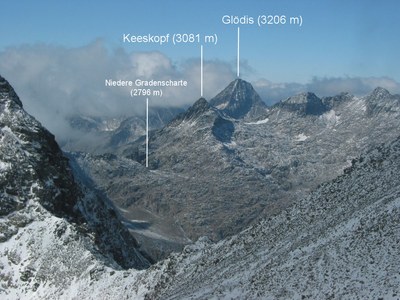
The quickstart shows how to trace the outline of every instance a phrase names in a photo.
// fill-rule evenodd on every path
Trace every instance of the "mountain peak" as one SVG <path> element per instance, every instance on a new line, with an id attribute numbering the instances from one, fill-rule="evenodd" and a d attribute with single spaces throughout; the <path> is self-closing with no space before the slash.
<path id="1" fill-rule="evenodd" d="M 178 115 L 176 118 L 172 120 L 170 124 L 175 124 L 179 123 L 184 120 L 190 120 L 198 117 L 210 109 L 210 105 L 206 99 L 202 97 L 201 97 L 185 112 Z"/>
<path id="2" fill-rule="evenodd" d="M 310 92 L 303 92 L 286 99 L 284 102 L 292 104 L 304 104 L 312 102 L 318 102 L 318 100 L 320 100 L 314 93 Z"/>
<path id="3" fill-rule="evenodd" d="M 21 259 L 15 263 L 6 262 L 1 267 L 10 271 L 10 283 L 7 287 L 24 285 L 24 280 L 18 281 L 26 269 L 25 262 L 29 262 L 30 274 L 26 283 L 30 285 L 34 278 L 40 278 L 45 282 L 50 282 L 54 276 L 51 270 L 60 269 L 59 278 L 69 278 L 77 274 L 77 268 L 86 273 L 88 266 L 93 266 L 93 261 L 90 257 L 102 258 L 105 264 L 118 265 L 124 268 L 143 268 L 148 266 L 148 262 L 137 251 L 137 243 L 122 224 L 116 212 L 106 197 L 96 193 L 86 182 L 83 173 L 75 169 L 79 177 L 79 183 L 74 176 L 71 161 L 65 156 L 55 140 L 54 136 L 22 108 L 21 102 L 10 84 L 1 76 L 0 81 L 0 246 L 0 256 L 5 257 L 4 249 L 9 249 Z M 9 296 L 4 297 L 4 288 L 0 292 L 1 298 L 9 298 Z M 67 242 L 70 247 L 59 247 Z M 78 264 L 73 260 L 79 257 Z M 57 279 L 57 285 L 62 282 Z"/>
<path id="4" fill-rule="evenodd" d="M 367 115 L 375 115 L 381 113 L 387 113 L 394 110 L 394 111 L 398 110 L 400 103 L 400 95 L 393 95 L 387 90 L 381 87 L 377 87 L 367 96 L 365 98 L 367 106 Z"/>
<path id="5" fill-rule="evenodd" d="M 14 90 L 7 80 L 0 75 L 0 99 L 9 100 L 13 101 L 21 107 L 23 106 L 22 103 Z"/>
<path id="6" fill-rule="evenodd" d="M 303 114 L 308 115 L 320 115 L 330 109 L 325 105 L 321 99 L 311 92 L 304 92 L 288 98 L 280 103 L 279 105 L 288 109 L 292 111 L 297 111 Z"/>
<path id="7" fill-rule="evenodd" d="M 204 98 L 200 98 L 189 108 L 185 114 L 185 119 L 191 119 L 195 118 L 199 116 L 208 110 L 209 110 L 210 106 L 206 99 Z"/>
<path id="8" fill-rule="evenodd" d="M 390 92 L 384 88 L 380 87 L 378 87 L 374 89 L 370 95 L 371 98 L 380 99 L 382 99 L 387 98 L 391 96 Z"/>
<path id="9" fill-rule="evenodd" d="M 210 106 L 208 102 L 205 98 L 201 97 L 203 98 L 200 98 L 195 102 L 191 108 L 194 109 L 208 109 Z"/>
<path id="10" fill-rule="evenodd" d="M 210 104 L 223 112 L 229 116 L 233 118 L 238 119 L 248 117 L 257 117 L 265 111 L 266 106 L 259 96 L 250 83 L 239 78 L 238 78 L 233 81 L 221 92 L 217 96 L 210 100 Z"/>

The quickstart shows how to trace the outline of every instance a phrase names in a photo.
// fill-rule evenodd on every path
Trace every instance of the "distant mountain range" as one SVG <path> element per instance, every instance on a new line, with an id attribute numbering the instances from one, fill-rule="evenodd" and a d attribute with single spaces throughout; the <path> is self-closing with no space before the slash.
<path id="1" fill-rule="evenodd" d="M 206 299 L 214 298 L 253 299 L 396 299 L 400 297 L 400 176 L 400 141 L 398 135 L 400 120 L 400 98 L 379 87 L 366 97 L 355 97 L 349 94 L 320 98 L 311 93 L 295 95 L 271 107 L 265 106 L 249 83 L 238 78 L 211 101 L 201 98 L 187 110 L 171 118 L 166 125 L 150 132 L 150 167 L 144 167 L 145 139 L 134 131 L 136 119 L 117 120 L 115 124 L 81 117 L 72 122 L 90 135 L 108 131 L 106 140 L 95 153 L 74 152 L 62 153 L 52 134 L 24 110 L 22 103 L 9 83 L 0 76 L 0 297 L 6 299 Z"/>
<path id="2" fill-rule="evenodd" d="M 135 220 L 130 229 L 140 241 L 156 235 L 173 243 L 172 249 L 176 249 L 176 243 L 187 243 L 189 238 L 192 242 L 205 235 L 216 241 L 237 233 L 261 218 L 270 217 L 289 207 L 295 200 L 305 196 L 320 184 L 341 175 L 343 171 L 362 150 L 373 148 L 397 137 L 400 114 L 400 98 L 379 87 L 369 95 L 359 98 L 346 93 L 331 97 L 319 98 L 314 93 L 303 93 L 289 98 L 271 107 L 266 107 L 250 84 L 238 78 L 208 103 L 205 99 L 199 99 L 186 112 L 179 115 L 162 129 L 152 131 L 150 137 L 150 169 L 143 168 L 145 157 L 144 137 L 122 146 L 111 156 L 99 156 L 74 154 L 76 160 L 87 172 L 99 189 L 103 190 L 128 220 Z"/>
<path id="3" fill-rule="evenodd" d="M 182 253 L 173 255 L 157 267 L 156 274 L 148 272 L 145 281 L 154 285 L 147 297 L 151 299 L 212 299 L 216 298 L 249 299 L 398 299 L 400 295 L 400 177 L 396 175 L 400 173 L 400 138 L 394 141 L 365 153 L 354 161 L 344 174 L 329 182 L 323 184 L 304 199 L 297 198 L 292 206 L 273 217 L 259 221 L 237 235 L 215 244 L 204 238 L 193 245 L 187 246 Z M 132 289 L 136 284 L 128 285 L 128 289 Z M 154 278 L 160 278 L 155 285 Z"/>
<path id="4" fill-rule="evenodd" d="M 61 147 L 66 151 L 71 151 L 86 152 L 100 154 L 115 152 L 116 148 L 136 140 L 145 134 L 146 128 L 146 119 L 142 116 L 136 116 L 112 118 L 76 115 L 70 117 L 68 121 L 72 129 L 75 133 L 70 139 L 60 139 Z M 178 114 L 184 111 L 184 108 L 168 107 L 149 107 L 149 129 L 152 130 L 162 128 Z"/>

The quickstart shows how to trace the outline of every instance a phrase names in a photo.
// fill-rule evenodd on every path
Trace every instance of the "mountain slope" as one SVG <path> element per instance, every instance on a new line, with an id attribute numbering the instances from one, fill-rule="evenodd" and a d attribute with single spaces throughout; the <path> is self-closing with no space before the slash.
<path id="1" fill-rule="evenodd" d="M 330 109 L 323 103 L 322 99 L 318 98 L 314 93 L 302 93 L 289 98 L 277 105 L 283 108 L 305 115 L 321 115 Z"/>
<path id="2" fill-rule="evenodd" d="M 138 182 L 152 186 L 157 184 L 152 181 L 152 174 L 147 173 L 144 166 L 132 160 L 108 154 L 102 155 L 93 155 L 81 153 L 68 153 L 75 170 L 74 174 L 80 174 L 92 189 L 105 191 L 107 197 L 118 197 L 115 203 L 115 208 L 120 216 L 123 223 L 138 242 L 140 250 L 146 253 L 146 257 L 153 261 L 157 261 L 165 257 L 173 251 L 180 251 L 184 245 L 191 242 L 173 218 L 166 216 L 160 217 L 148 210 L 139 208 L 130 210 L 126 210 L 136 199 L 124 193 L 129 189 L 136 189 Z M 110 183 L 115 189 L 115 191 L 107 190 Z M 146 194 L 140 194 L 144 201 L 146 201 Z"/>
<path id="3" fill-rule="evenodd" d="M 153 132 L 150 137 L 150 157 L 149 162 L 151 171 L 144 169 L 137 173 L 131 179 L 132 184 L 121 187 L 118 183 L 118 176 L 113 177 L 113 183 L 107 183 L 100 173 L 95 181 L 107 186 L 107 191 L 110 198 L 114 200 L 117 206 L 122 207 L 126 210 L 142 207 L 164 218 L 174 216 L 175 220 L 184 230 L 188 237 L 194 240 L 203 235 L 208 235 L 214 239 L 218 239 L 235 233 L 237 227 L 248 225 L 257 214 L 267 204 L 262 198 L 268 188 L 274 189 L 273 183 L 265 182 L 263 174 L 239 160 L 226 144 L 230 142 L 234 133 L 235 127 L 234 121 L 225 117 L 219 110 L 209 105 L 205 99 L 199 99 L 186 113 L 179 116 L 160 131 Z M 143 162 L 144 158 L 142 140 L 132 145 L 128 145 L 122 152 L 124 156 Z M 122 194 L 127 195 L 130 201 L 121 204 Z M 231 218 L 224 218 L 227 211 L 231 212 Z M 247 197 L 251 192 L 253 197 Z"/>
<path id="4" fill-rule="evenodd" d="M 97 154 L 102 154 L 112 152 L 117 148 L 134 141 L 145 134 L 146 126 L 145 109 L 142 114 L 126 117 L 109 118 L 82 116 L 78 115 L 72 116 L 68 120 L 73 133 L 70 138 L 59 141 L 61 146 L 64 151 L 79 152 L 79 151 Z M 170 107 L 150 107 L 149 112 L 149 126 L 150 130 L 159 129 L 163 127 L 177 115 L 184 110 L 180 108 Z"/>
<path id="5" fill-rule="evenodd" d="M 232 82 L 222 91 L 212 99 L 210 101 L 210 105 L 215 107 L 228 116 L 236 119 L 247 118 L 256 118 L 264 113 L 267 107 L 260 97 L 254 89 L 251 84 L 241 79 L 237 79 Z"/>
<path id="6" fill-rule="evenodd" d="M 97 165 L 97 158 L 92 157 L 89 162 L 79 159 L 91 175 L 95 184 L 103 190 L 128 219 L 132 212 L 142 211 L 147 213 L 134 220 L 152 225 L 156 223 L 174 227 L 174 232 L 180 232 L 181 242 L 188 238 L 193 241 L 204 235 L 215 241 L 237 233 L 262 217 L 270 217 L 288 207 L 297 199 L 305 196 L 320 184 L 341 175 L 343 171 L 361 151 L 373 148 L 396 137 L 400 121 L 400 97 L 379 88 L 366 97 L 355 97 L 349 94 L 320 98 L 311 93 L 295 95 L 268 109 L 262 114 L 252 119 L 248 117 L 236 119 L 201 98 L 185 113 L 179 116 L 162 129 L 150 133 L 150 152 L 149 161 L 150 169 L 133 167 L 122 175 L 116 170 L 110 170 L 105 174 Z M 128 168 L 136 164 L 123 163 L 128 158 L 144 165 L 145 155 L 145 139 L 142 138 L 119 149 L 119 153 L 109 165 L 113 165 L 118 160 Z M 235 85 L 244 88 L 235 91 L 240 95 L 248 94 L 249 87 L 234 80 L 227 92 Z M 227 96 L 224 103 L 231 101 L 230 93 L 224 92 Z M 99 162 L 108 161 L 103 157 L 99 157 Z M 254 103 L 250 97 L 247 103 Z"/>
<path id="7" fill-rule="evenodd" d="M 71 165 L 81 185 L 76 184 L 67 161 L 48 132 L 22 109 L 22 104 L 9 84 L 0 77 L 0 168 L 1 213 L 0 220 L 0 296 L 9 299 L 29 298 L 36 299 L 207 299 L 211 298 L 246 299 L 317 299 L 358 298 L 362 299 L 395 298 L 400 297 L 400 247 L 400 137 L 390 143 L 373 147 L 379 140 L 391 138 L 398 127 L 399 98 L 379 89 L 363 99 L 344 94 L 335 97 L 320 99 L 328 111 L 315 114 L 274 106 L 262 117 L 251 120 L 234 120 L 201 98 L 186 114 L 178 117 L 162 130 L 152 133 L 152 169 L 148 170 L 134 160 L 113 155 L 96 156 L 77 154 Z M 123 269 L 129 267 L 144 268 L 149 265 L 136 249 L 136 243 L 121 224 L 119 215 L 107 201 L 107 196 L 120 204 L 119 209 L 128 225 L 139 231 L 141 223 L 134 214 L 136 205 L 160 222 L 159 227 L 176 221 L 176 236 L 183 226 L 182 238 L 188 232 L 203 228 L 204 232 L 219 233 L 229 226 L 247 229 L 215 244 L 205 238 L 144 271 Z M 319 186 L 307 197 L 300 197 L 304 192 L 294 179 L 304 162 L 303 178 L 307 179 L 313 169 L 320 179 L 303 183 L 311 187 L 333 175 L 347 163 L 348 156 L 362 148 L 372 147 L 345 169 L 344 174 Z M 252 205 L 271 204 L 271 193 L 292 199 L 290 207 L 281 207 L 268 216 L 250 226 L 236 221 L 251 218 Z M 263 173 L 271 160 L 253 161 L 266 149 L 281 157 L 277 164 L 285 165 L 287 157 L 300 159 L 290 169 Z M 140 141 L 121 150 L 132 158 L 142 145 Z M 287 190 L 272 189 L 268 184 L 279 179 L 280 189 L 288 182 Z M 221 138 L 221 126 L 228 126 L 228 143 Z M 174 215 L 168 222 L 162 223 L 164 213 L 173 209 Z M 265 148 L 272 141 L 277 141 L 274 148 Z M 282 133 L 294 140 L 281 138 Z M 104 192 L 98 194 L 94 187 Z M 118 195 L 124 199 L 116 201 Z"/>
<path id="8" fill-rule="evenodd" d="M 149 263 L 136 249 L 137 243 L 121 223 L 109 201 L 75 181 L 68 161 L 63 155 L 52 135 L 33 118 L 24 111 L 20 100 L 11 86 L 4 78 L 0 77 L 0 227 L 0 296 L 11 299 L 27 296 L 41 298 L 40 294 L 52 292 L 60 293 L 71 281 L 80 278 L 88 278 L 94 280 L 96 272 L 109 268 L 121 269 L 134 267 L 140 269 L 148 267 Z"/>
<path id="9" fill-rule="evenodd" d="M 362 156 L 344 174 L 333 181 L 323 185 L 308 197 L 298 201 L 288 210 L 273 218 L 263 221 L 232 238 L 217 244 L 200 243 L 196 246 L 188 246 L 181 255 L 176 255 L 168 261 L 168 271 L 150 298 L 165 299 L 180 299 L 184 298 L 201 299 L 216 297 L 275 299 L 337 299 L 341 298 L 386 299 L 397 299 L 400 295 L 400 216 L 400 179 L 397 175 L 400 171 L 400 138 L 394 142 L 380 147 Z"/>
<path id="10" fill-rule="evenodd" d="M 4 79 L 0 76 L 1 117 L 0 115 L 1 135 L 1 146 L 2 150 L 0 158 L 2 162 L 2 180 L 1 215 L 6 215 L 25 206 L 28 199 L 23 196 L 30 194 L 37 194 L 43 206 L 52 212 L 61 216 L 67 215 L 73 218 L 78 218 L 74 215 L 73 208 L 76 203 L 76 197 L 78 193 L 71 175 L 68 171 L 68 164 L 58 147 L 53 136 L 36 121 L 28 116 L 22 109 L 22 104 L 12 88 Z M 33 186 L 26 185 L 25 181 L 37 180 Z"/>
<path id="11" fill-rule="evenodd" d="M 400 171 L 400 138 L 393 142 L 369 151 L 353 162 L 343 175 L 322 185 L 305 198 L 296 200 L 293 206 L 268 219 L 263 220 L 232 237 L 214 244 L 206 238 L 186 247 L 181 254 L 176 254 L 140 274 L 118 271 L 112 276 L 104 272 L 99 275 L 99 281 L 92 286 L 83 284 L 69 286 L 66 292 L 73 290 L 77 299 L 96 299 L 100 297 L 119 299 L 126 297 L 137 299 L 358 299 L 396 299 L 400 297 L 400 177 L 396 176 Z"/>

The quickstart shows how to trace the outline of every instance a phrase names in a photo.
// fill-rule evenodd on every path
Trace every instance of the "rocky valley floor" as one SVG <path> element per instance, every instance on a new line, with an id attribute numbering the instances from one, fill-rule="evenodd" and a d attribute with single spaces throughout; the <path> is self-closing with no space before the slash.
<path id="1" fill-rule="evenodd" d="M 397 130 L 400 124 L 400 97 L 378 87 L 370 95 L 360 98 L 345 94 L 321 99 L 310 93 L 293 96 L 272 107 L 266 107 L 248 82 L 236 80 L 209 102 L 202 99 L 164 126 L 151 132 L 150 145 L 150 169 L 143 166 L 143 137 L 132 139 L 126 136 L 110 147 L 113 153 L 92 154 L 80 152 L 63 153 L 50 132 L 24 110 L 22 103 L 9 83 L 0 76 L 0 298 L 5 299 L 400 299 L 400 140 Z M 125 127 L 115 132 L 120 138 Z M 112 131 L 106 135 L 112 139 Z"/>

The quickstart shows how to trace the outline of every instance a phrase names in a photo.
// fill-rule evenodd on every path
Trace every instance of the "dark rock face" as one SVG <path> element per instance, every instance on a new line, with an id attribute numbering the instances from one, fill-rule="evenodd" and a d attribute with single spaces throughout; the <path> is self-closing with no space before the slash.
<path id="1" fill-rule="evenodd" d="M 200 116 L 205 112 L 210 109 L 210 106 L 206 99 L 202 98 L 201 98 L 195 102 L 187 111 L 180 114 L 171 121 L 169 125 L 172 126 L 177 125 L 184 121 L 194 120 Z"/>
<path id="2" fill-rule="evenodd" d="M 231 117 L 237 119 L 239 119 L 247 117 L 251 118 L 255 118 L 266 112 L 266 106 L 264 102 L 263 102 L 250 83 L 240 79 L 236 79 L 236 80 L 232 82 L 221 92 L 217 96 L 210 100 L 210 105 L 211 105 L 217 108 L 222 112 Z"/>
<path id="3" fill-rule="evenodd" d="M 112 118 L 108 117 L 72 115 L 69 119 L 69 123 L 76 135 L 66 140 L 58 140 L 63 150 L 73 152 L 84 152 L 98 154 L 102 154 L 114 152 L 118 148 L 133 142 L 145 134 L 146 125 L 145 110 L 142 110 L 143 116 L 138 111 L 138 115 L 130 116 L 129 117 L 123 116 Z M 183 108 L 171 107 L 149 107 L 149 130 L 161 129 L 179 114 L 185 111 Z"/>
<path id="4" fill-rule="evenodd" d="M 316 116 L 321 115 L 329 110 L 329 107 L 324 104 L 322 100 L 313 93 L 304 93 L 291 97 L 284 101 L 279 104 L 282 108 L 304 115 L 314 115 Z"/>
<path id="5" fill-rule="evenodd" d="M 352 100 L 353 98 L 353 96 L 351 94 L 347 93 L 342 93 L 340 94 L 335 96 L 331 96 L 322 98 L 322 102 L 325 107 L 329 110 L 334 109 L 339 106 L 344 104 L 344 103 Z"/>
<path id="6" fill-rule="evenodd" d="M 204 235 L 215 241 L 237 233 L 261 218 L 275 215 L 293 204 L 299 197 L 303 197 L 323 183 L 341 175 L 343 171 L 360 152 L 391 140 L 397 137 L 400 115 L 396 102 L 391 101 L 391 110 L 382 110 L 372 115 L 368 115 L 368 103 L 375 99 L 381 107 L 385 102 L 385 97 L 378 101 L 375 96 L 357 97 L 347 94 L 321 98 L 311 93 L 294 96 L 266 110 L 255 118 L 250 118 L 249 114 L 237 119 L 224 108 L 235 108 L 233 95 L 238 95 L 237 99 L 251 90 L 245 82 L 235 81 L 221 93 L 218 101 L 210 101 L 211 106 L 201 98 L 186 113 L 179 116 L 161 130 L 150 132 L 150 143 L 149 170 L 143 167 L 144 139 L 139 139 L 135 142 L 119 149 L 119 154 L 113 162 L 99 157 L 92 157 L 85 163 L 84 156 L 78 160 L 85 165 L 97 186 L 106 191 L 111 200 L 122 209 L 127 217 L 138 210 L 147 212 L 141 221 L 151 225 L 154 219 L 165 228 L 175 223 L 182 231 L 174 230 L 184 243 L 186 237 L 195 240 Z M 108 172 L 101 172 L 104 167 Z"/>
<path id="7" fill-rule="evenodd" d="M 70 298 L 207 299 L 233 297 L 244 299 L 274 299 L 395 298 L 399 296 L 400 240 L 400 138 L 397 138 L 400 115 L 398 96 L 378 91 L 363 99 L 344 95 L 321 99 L 327 110 L 324 114 L 317 110 L 290 110 L 277 105 L 256 119 L 236 120 L 201 100 L 185 115 L 152 135 L 151 157 L 158 162 L 157 168 L 149 170 L 131 159 L 113 154 L 96 156 L 82 153 L 71 154 L 69 165 L 51 135 L 23 110 L 10 86 L 0 80 L 1 91 L 0 104 L 0 202 L 2 211 L 0 218 L 0 297 L 46 299 Z M 156 258 L 190 242 L 185 235 L 195 238 L 205 233 L 215 239 L 227 238 L 215 244 L 205 237 L 146 271 L 122 270 L 129 267 L 144 268 L 149 264 L 137 251 L 137 244 L 120 222 L 121 218 L 129 229 L 140 235 L 145 246 L 159 247 L 161 253 L 151 253 Z M 71 201 L 63 205 L 60 198 L 69 196 L 67 188 L 71 189 Z M 120 211 L 115 210 L 108 197 L 118 204 Z M 377 109 L 367 110 L 372 102 Z M 387 139 L 394 142 L 377 145 Z M 72 178 L 70 167 L 76 176 Z"/>
<path id="8" fill-rule="evenodd" d="M 296 201 L 292 207 L 271 218 L 265 219 L 250 227 L 233 237 L 216 244 L 201 240 L 194 245 L 187 246 L 181 254 L 173 255 L 168 262 L 168 269 L 148 297 L 157 299 L 188 298 L 194 297 L 204 299 L 232 295 L 232 289 L 238 299 L 311 299 L 362 298 L 373 299 L 398 298 L 400 286 L 398 277 L 400 251 L 398 246 L 400 242 L 400 177 L 392 175 L 400 173 L 400 138 L 393 142 L 385 144 L 363 154 L 353 162 L 343 175 L 320 186 L 307 197 Z"/>
<path id="9" fill-rule="evenodd" d="M 5 79 L 0 78 L 0 111 L 1 115 L 0 122 L 2 145 L 2 152 L 0 152 L 0 161 L 9 166 L 5 171 L 0 182 L 0 189 L 5 191 L 1 199 L 1 211 L 3 215 L 10 214 L 13 210 L 25 207 L 28 193 L 35 193 L 39 201 L 44 207 L 57 216 L 71 218 L 75 220 L 79 219 L 79 213 L 73 209 L 80 194 L 76 186 L 68 164 L 68 160 L 64 157 L 55 140 L 53 135 L 46 130 L 35 120 L 29 116 L 23 111 L 21 102 L 13 89 Z M 31 186 L 27 183 L 33 180 L 37 182 L 35 186 Z"/>
<path id="10" fill-rule="evenodd" d="M 19 231 L 22 236 L 27 225 L 33 227 L 47 219 L 50 227 L 59 220 L 73 232 L 77 240 L 94 238 L 85 246 L 81 245 L 80 251 L 84 252 L 89 249 L 95 256 L 101 256 L 107 264 L 116 264 L 124 268 L 134 267 L 141 269 L 150 265 L 136 249 L 137 243 L 122 224 L 111 203 L 106 198 L 92 190 L 86 185 L 75 180 L 69 161 L 63 154 L 51 133 L 46 130 L 38 121 L 24 111 L 22 104 L 12 87 L 4 78 L 0 77 L 0 220 L 0 242 L 12 241 Z M 63 230 L 55 230 L 49 239 L 60 238 L 65 235 Z M 39 236 L 38 243 L 47 237 Z M 43 257 L 51 256 L 51 253 L 43 253 Z M 72 265 L 64 265 L 68 269 Z"/>
<path id="11" fill-rule="evenodd" d="M 0 74 L 0 97 L 3 98 L 7 98 L 11 101 L 15 103 L 22 108 L 22 103 L 12 87 L 5 78 L 3 78 Z"/>
<path id="12" fill-rule="evenodd" d="M 215 137 L 220 141 L 223 143 L 230 143 L 233 135 L 234 133 L 234 123 L 221 117 L 220 117 L 215 120 L 213 125 L 212 128 L 212 132 Z"/>
<path id="13" fill-rule="evenodd" d="M 380 113 L 384 113 L 395 112 L 399 110 L 400 104 L 400 95 L 391 95 L 385 88 L 378 87 L 368 96 L 366 100 L 367 104 L 366 103 L 367 109 L 367 113 L 370 117 L 376 115 Z"/>

